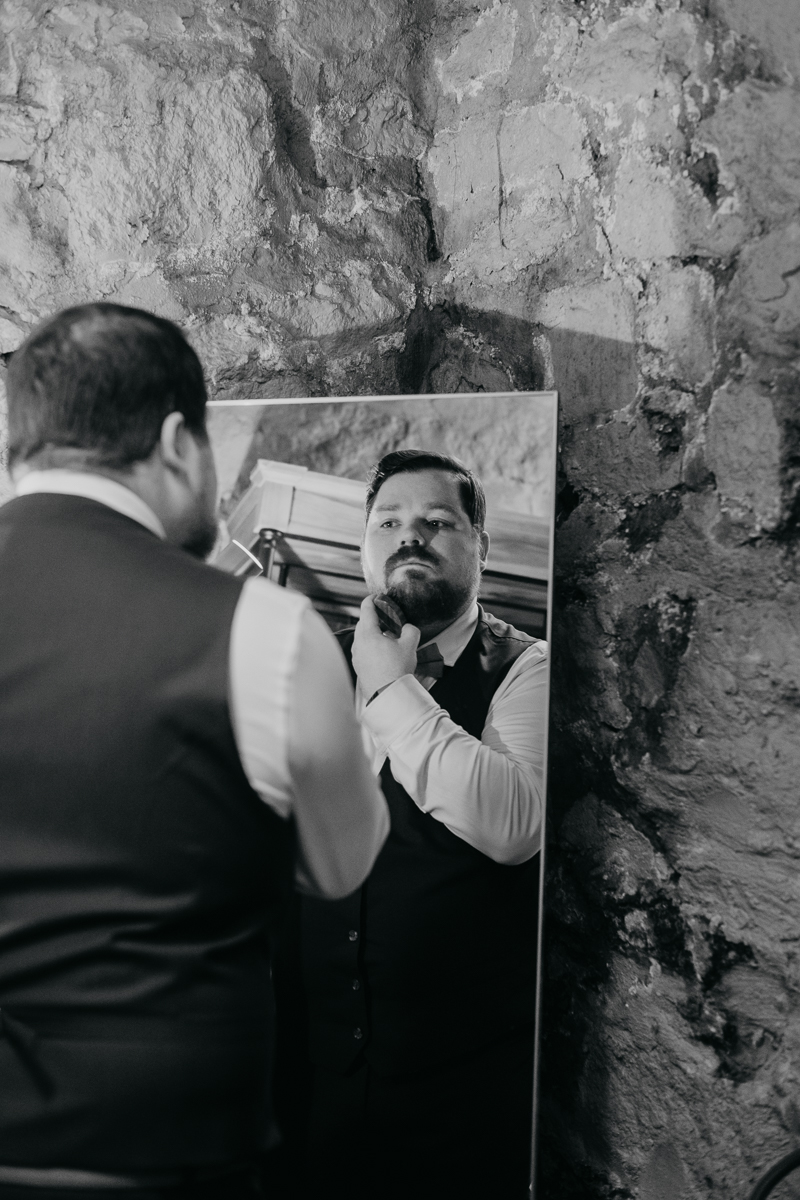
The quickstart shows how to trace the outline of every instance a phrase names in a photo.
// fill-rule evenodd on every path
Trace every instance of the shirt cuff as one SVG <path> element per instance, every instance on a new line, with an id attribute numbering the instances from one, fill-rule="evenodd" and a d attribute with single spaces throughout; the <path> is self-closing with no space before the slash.
<path id="1" fill-rule="evenodd" d="M 440 707 L 423 686 L 411 673 L 400 677 L 380 692 L 363 711 L 361 721 L 376 741 L 382 754 L 387 754 L 392 742 L 408 735 L 419 723 L 424 723 L 431 713 L 439 711 Z"/>

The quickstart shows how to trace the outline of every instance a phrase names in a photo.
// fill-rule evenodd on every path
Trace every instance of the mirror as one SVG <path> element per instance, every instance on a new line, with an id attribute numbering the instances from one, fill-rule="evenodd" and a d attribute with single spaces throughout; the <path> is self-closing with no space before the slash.
<path id="1" fill-rule="evenodd" d="M 336 633 L 355 625 L 367 586 L 362 575 L 360 549 L 364 528 L 365 479 L 370 468 L 386 453 L 410 447 L 457 457 L 483 481 L 487 504 L 486 527 L 491 539 L 478 597 L 482 608 L 496 617 L 530 639 L 549 639 L 558 399 L 553 391 L 375 397 L 325 397 L 211 402 L 209 414 L 210 434 L 218 466 L 221 514 L 225 527 L 212 560 L 221 568 L 241 576 L 262 573 L 280 586 L 303 592 Z M 529 892 L 520 886 L 519 897 L 530 896 L 530 911 L 521 915 L 517 936 L 522 939 L 517 960 L 532 981 L 529 1020 L 536 1047 L 541 897 L 541 871 Z M 503 989 L 516 987 L 499 972 L 495 977 L 493 999 L 479 986 L 475 1012 L 466 1013 L 458 995 L 453 997 L 453 1028 L 462 1019 L 477 1029 L 493 1025 L 494 1003 L 505 1004 Z M 544 782 L 546 778 L 548 668 L 542 663 L 544 699 L 528 738 L 536 754 L 544 829 Z M 496 874 L 499 888 L 529 872 L 529 864 L 501 862 Z M 530 1106 L 530 1088 L 519 1102 L 519 1111 L 532 1114 L 527 1150 L 535 1146 L 535 1105 Z M 494 1107 L 497 1097 L 476 1096 L 476 1106 Z M 384 793 L 388 785 L 379 762 Z"/>

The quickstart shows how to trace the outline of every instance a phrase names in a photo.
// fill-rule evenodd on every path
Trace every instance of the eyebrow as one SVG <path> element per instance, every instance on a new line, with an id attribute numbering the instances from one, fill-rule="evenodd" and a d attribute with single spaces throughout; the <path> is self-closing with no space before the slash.
<path id="1" fill-rule="evenodd" d="M 442 511 L 450 514 L 456 516 L 460 515 L 460 510 L 446 503 L 437 503 L 428 507 L 426 511 L 431 512 Z M 401 503 L 387 503 L 383 504 L 376 502 L 371 511 L 374 512 L 390 512 L 397 511 L 404 507 Z"/>

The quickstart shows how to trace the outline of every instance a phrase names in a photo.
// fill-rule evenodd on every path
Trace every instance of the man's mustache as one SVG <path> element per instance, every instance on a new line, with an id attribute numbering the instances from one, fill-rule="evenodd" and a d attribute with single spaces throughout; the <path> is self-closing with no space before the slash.
<path id="1" fill-rule="evenodd" d="M 384 567 L 385 572 L 388 573 L 396 567 L 410 560 L 426 563 L 435 566 L 439 566 L 439 559 L 430 551 L 424 547 L 403 546 L 387 558 Z"/>

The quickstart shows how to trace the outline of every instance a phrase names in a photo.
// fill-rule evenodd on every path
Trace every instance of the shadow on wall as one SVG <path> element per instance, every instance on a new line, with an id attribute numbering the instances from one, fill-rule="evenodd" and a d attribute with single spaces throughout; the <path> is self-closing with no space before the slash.
<path id="1" fill-rule="evenodd" d="M 461 306 L 443 304 L 428 310 L 419 304 L 407 327 L 404 347 L 398 359 L 398 389 L 404 393 L 431 393 L 530 390 L 543 390 L 547 385 L 548 366 L 546 349 L 537 328 L 523 320 L 495 313 L 478 312 Z"/>
<path id="2" fill-rule="evenodd" d="M 344 363 L 337 395 L 485 392 L 557 389 L 568 399 L 572 421 L 592 421 L 594 414 L 621 409 L 635 398 L 636 370 L 634 346 L 595 336 L 552 330 L 503 314 L 482 312 L 447 303 L 428 309 L 419 304 L 405 328 L 381 327 L 319 340 L 318 361 L 326 364 L 327 372 L 305 368 L 272 378 L 241 376 L 217 379 L 216 398 L 325 396 L 330 393 L 331 364 Z M 299 413 L 290 435 L 291 444 L 283 445 L 281 430 L 256 410 L 241 410 L 238 419 L 228 412 L 226 437 L 232 447 L 232 462 L 221 471 L 225 478 L 223 510 L 227 513 L 247 486 L 251 470 L 259 456 L 295 462 L 322 472 L 334 469 L 350 474 L 341 461 L 342 447 L 328 442 L 326 429 L 320 429 L 318 438 L 294 437 L 303 421 L 310 421 L 310 412 Z M 388 422 L 384 430 L 361 430 L 362 438 L 371 442 L 363 451 L 372 462 L 393 448 L 404 433 Z M 395 344 L 386 351 L 387 340 Z"/>

